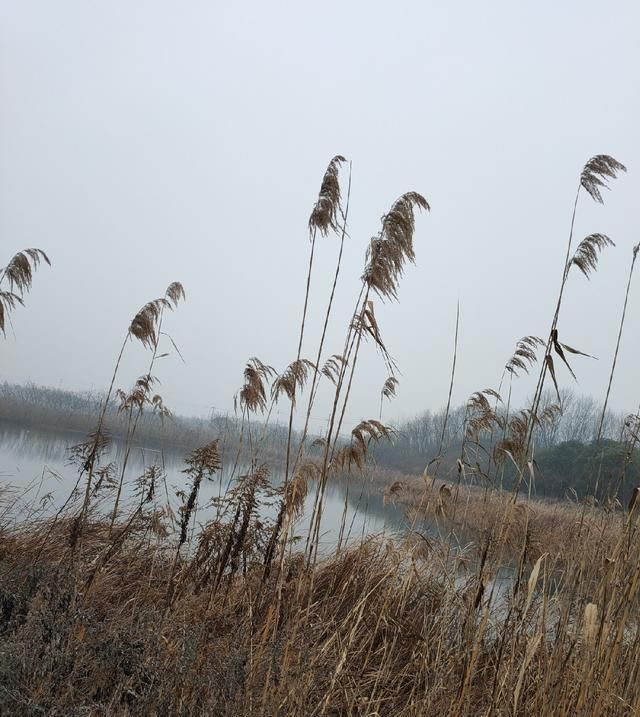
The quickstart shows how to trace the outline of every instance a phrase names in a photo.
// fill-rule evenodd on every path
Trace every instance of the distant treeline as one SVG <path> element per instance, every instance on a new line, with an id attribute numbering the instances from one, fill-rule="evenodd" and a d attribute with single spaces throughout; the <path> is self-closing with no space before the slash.
<path id="1" fill-rule="evenodd" d="M 425 468 L 425 457 L 428 461 L 437 456 L 442 448 L 446 455 L 458 456 L 468 408 L 463 405 L 451 409 L 447 418 L 445 408 L 435 412 L 428 410 L 417 416 L 394 426 L 398 434 L 392 444 L 382 444 L 376 448 L 376 457 L 380 463 L 410 472 L 421 471 Z M 537 450 L 547 449 L 569 441 L 588 443 L 597 437 L 603 407 L 589 396 L 579 396 L 569 391 L 561 392 L 563 409 L 536 428 L 534 437 Z M 626 418 L 625 414 L 606 411 L 601 437 L 620 441 Z M 543 399 L 541 410 L 558 401 L 550 392 Z"/>
<path id="2" fill-rule="evenodd" d="M 617 493 L 623 501 L 629 497 L 634 487 L 640 484 L 640 452 L 633 446 L 628 460 L 629 443 L 625 438 L 625 427 L 629 418 L 623 413 L 605 412 L 601 431 L 602 406 L 592 398 L 564 391 L 562 395 L 562 412 L 553 413 L 536 427 L 533 438 L 535 460 L 533 464 L 534 480 L 533 490 L 539 497 L 562 497 L 575 491 L 578 497 L 597 493 L 600 497 Z M 410 474 L 432 473 L 437 470 L 440 477 L 456 479 L 461 460 L 469 469 L 465 474 L 477 483 L 499 481 L 508 486 L 516 480 L 515 470 L 508 460 L 498 471 L 494 450 L 501 436 L 500 428 L 483 432 L 478 442 L 463 441 L 468 414 L 466 406 L 457 406 L 448 413 L 443 409 L 436 412 L 427 411 L 396 426 L 397 434 L 393 443 L 378 444 L 373 451 L 377 463 Z M 543 398 L 541 410 L 557 402 L 556 394 L 548 393 Z"/>
<path id="3" fill-rule="evenodd" d="M 0 419 L 24 427 L 74 431 L 87 435 L 94 431 L 106 396 L 99 392 L 75 392 L 31 384 L 25 385 L 5 383 L 0 384 Z M 233 447 L 238 443 L 240 435 L 240 420 L 234 416 L 212 415 L 209 419 L 174 415 L 162 417 L 156 412 L 146 409 L 139 418 L 135 434 L 135 443 L 152 447 L 168 446 L 185 449 L 192 449 L 205 444 L 217 437 L 224 437 L 227 447 Z M 105 420 L 107 433 L 115 439 L 126 439 L 129 420 L 127 413 L 119 411 L 119 403 L 113 399 L 108 406 Z M 287 443 L 287 428 L 279 424 L 272 424 L 266 428 L 264 441 L 270 452 L 285 450 Z"/>
<path id="4" fill-rule="evenodd" d="M 637 448 L 632 451 L 630 460 L 625 460 L 629 444 L 623 440 L 626 415 L 606 412 L 600 440 L 596 445 L 602 410 L 592 398 L 565 392 L 562 396 L 564 412 L 555 414 L 535 430 L 534 492 L 541 497 L 562 497 L 574 491 L 578 497 L 596 493 L 619 494 L 620 499 L 627 499 L 633 487 L 640 484 L 640 456 Z M 383 441 L 372 447 L 370 453 L 377 464 L 407 475 L 432 474 L 435 469 L 442 478 L 457 479 L 459 460 L 478 470 L 467 472 L 467 478 L 477 483 L 502 481 L 504 485 L 513 484 L 517 477 L 509 462 L 499 470 L 492 464 L 492 451 L 499 436 L 487 434 L 472 448 L 463 442 L 468 408 L 460 406 L 449 411 L 428 411 L 395 426 L 396 433 L 393 442 Z M 93 432 L 105 395 L 97 392 L 76 392 L 34 385 L 5 384 L 0 384 L 0 419 L 25 427 L 76 431 L 85 435 Z M 203 445 L 216 437 L 222 437 L 229 451 L 239 445 L 241 430 L 241 422 L 235 415 L 213 415 L 209 418 L 170 416 L 163 419 L 154 411 L 144 411 L 136 429 L 136 443 L 152 447 L 172 447 L 190 449 Z M 287 443 L 287 427 L 277 422 L 258 429 L 264 436 L 265 453 L 272 459 L 284 459 Z M 127 436 L 128 416 L 118 410 L 118 402 L 110 401 L 106 417 L 107 432 L 115 438 L 123 439 Z M 551 393 L 545 398 L 550 405 L 555 397 Z M 292 445 L 297 446 L 299 437 L 294 433 Z M 311 448 L 310 452 L 317 455 L 319 450 Z"/>

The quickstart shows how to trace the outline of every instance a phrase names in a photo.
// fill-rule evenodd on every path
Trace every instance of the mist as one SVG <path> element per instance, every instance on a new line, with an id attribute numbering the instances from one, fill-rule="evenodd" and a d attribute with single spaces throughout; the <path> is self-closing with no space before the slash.
<path id="1" fill-rule="evenodd" d="M 520 4 L 331 3 L 318 6 L 284 3 L 25 3 L 1 3 L 0 46 L 0 265 L 25 246 L 42 247 L 53 264 L 39 270 L 25 306 L 14 311 L 2 350 L 3 380 L 82 390 L 105 390 L 132 315 L 174 280 L 183 283 L 188 299 L 166 319 L 165 328 L 184 360 L 165 336 L 167 356 L 155 368 L 165 402 L 174 412 L 190 415 L 231 412 L 246 361 L 254 355 L 280 371 L 295 358 L 309 251 L 308 219 L 329 159 L 339 152 L 352 164 L 348 233 L 326 352 L 339 353 L 359 290 L 367 246 L 392 203 L 406 190 L 420 191 L 432 207 L 416 219 L 416 265 L 407 267 L 396 301 L 374 302 L 381 333 L 398 367 L 398 397 L 385 408 L 385 418 L 399 420 L 445 404 L 449 385 L 457 303 L 460 307 L 458 356 L 452 402 L 459 405 L 475 390 L 497 385 L 518 338 L 530 334 L 547 336 L 560 282 L 574 198 L 583 164 L 594 154 L 608 153 L 629 167 L 599 204 L 580 198 L 575 239 L 597 231 L 609 235 L 617 246 L 605 250 L 590 281 L 576 272 L 567 288 L 559 330 L 563 341 L 597 358 L 571 357 L 578 384 L 561 365 L 557 373 L 561 386 L 602 399 L 606 389 L 633 245 L 640 239 L 638 212 L 640 89 L 628 76 L 640 63 L 638 4 L 581 2 Z M 613 410 L 630 412 L 637 407 L 638 293 L 633 287 L 610 403 Z M 346 417 L 348 424 L 376 414 L 387 368 L 371 342 L 363 350 Z M 339 241 L 331 236 L 318 240 L 307 336 L 319 336 L 332 279 Z M 126 386 L 147 369 L 143 349 L 132 345 L 125 355 L 118 383 Z M 514 383 L 514 401 L 523 403 L 536 387 L 534 376 Z M 316 431 L 327 412 L 319 406 L 311 417 Z M 288 406 L 275 407 L 273 419 L 287 421 Z M 301 352 L 312 359 L 318 345 L 310 339 Z"/>

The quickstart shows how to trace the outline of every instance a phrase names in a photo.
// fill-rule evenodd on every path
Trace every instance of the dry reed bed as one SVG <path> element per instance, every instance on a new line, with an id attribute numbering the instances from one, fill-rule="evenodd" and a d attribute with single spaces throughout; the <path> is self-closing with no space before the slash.
<path id="1" fill-rule="evenodd" d="M 571 554 L 578 544 L 589 554 L 612 553 L 625 527 L 627 514 L 618 508 L 597 506 L 590 502 L 544 501 L 519 497 L 516 502 L 511 491 L 489 490 L 432 479 L 423 480 L 407 478 L 398 481 L 397 476 L 385 490 L 385 499 L 402 507 L 407 516 L 407 522 L 415 527 L 437 525 L 440 533 L 462 543 L 469 541 L 482 544 L 491 536 L 491 547 L 507 559 L 517 556 L 526 543 L 527 554 L 534 560 L 544 553 L 561 560 L 563 556 Z"/>
<path id="2" fill-rule="evenodd" d="M 340 439 L 362 345 L 368 340 L 378 349 L 388 373 L 380 395 L 379 413 L 397 389 L 396 366 L 383 341 L 373 299 L 396 300 L 403 271 L 414 259 L 415 213 L 430 210 L 422 194 L 406 192 L 392 205 L 367 249 L 360 290 L 341 353 L 325 356 L 325 343 L 348 224 L 350 185 L 343 205 L 339 174 L 345 158 L 336 155 L 326 171 L 309 222 L 310 255 L 296 357 L 280 374 L 257 358 L 248 360 L 236 398 L 241 425 L 237 463 L 251 466 L 218 501 L 216 516 L 195 532 L 200 486 L 220 469 L 219 442 L 214 440 L 188 456 L 179 512 L 172 516 L 161 495 L 163 476 L 159 467 L 149 466 L 129 492 L 123 491 L 129 452 L 144 414 L 167 415 L 154 374 L 165 320 L 186 296 L 178 281 L 137 311 L 123 338 L 94 432 L 74 453 L 79 480 L 68 502 L 51 520 L 36 506 L 15 509 L 14 496 L 0 498 L 0 591 L 0 713 L 26 715 L 234 715 L 412 717 L 432 715 L 577 717 L 637 715 L 640 711 L 640 631 L 637 619 L 640 584 L 640 543 L 636 505 L 622 519 L 589 509 L 549 509 L 439 483 L 412 494 L 412 487 L 391 487 L 392 496 L 404 498 L 418 518 L 436 516 L 477 536 L 465 553 L 415 530 L 400 544 L 374 537 L 322 560 L 317 556 L 326 486 L 343 473 L 365 466 L 370 445 L 394 435 L 380 420 L 363 420 Z M 538 350 L 545 349 L 531 408 L 518 412 L 498 411 L 502 386 L 474 393 L 467 405 L 459 464 L 466 475 L 495 473 L 507 455 L 521 476 L 527 470 L 536 429 L 558 406 L 540 409 L 547 376 L 559 395 L 557 369 L 578 351 L 559 341 L 558 322 L 571 269 L 587 275 L 596 269 L 599 253 L 612 244 L 608 237 L 593 233 L 574 246 L 574 221 L 581 192 L 602 203 L 601 189 L 626 168 L 607 154 L 590 158 L 580 174 L 558 298 L 547 341 L 530 335 L 521 340 L 505 368 L 511 379 L 535 365 Z M 339 237 L 335 274 L 321 335 L 309 361 L 303 354 L 316 239 Z M 0 331 L 31 285 L 33 271 L 46 256 L 35 249 L 16 254 L 0 275 Z M 284 485 L 274 489 L 263 462 L 264 428 L 278 400 L 290 402 Z M 320 380 L 331 382 L 327 430 L 312 456 L 305 439 Z M 106 464 L 107 414 L 114 401 L 128 422 L 126 447 L 121 465 Z M 115 388 L 123 355 L 131 341 L 140 342 L 150 355 L 145 372 L 128 391 Z M 313 483 L 315 497 L 307 543 L 300 554 L 292 553 L 289 537 Z M 304 425 L 297 447 L 291 428 L 305 388 Z M 504 586 L 497 578 L 506 561 L 514 564 L 513 578 Z M 267 500 L 276 505 L 276 518 L 264 521 L 259 509 Z M 488 443 L 494 452 L 484 459 L 480 450 Z M 456 339 L 449 398 L 455 377 Z"/>
<path id="3" fill-rule="evenodd" d="M 497 566 L 490 558 L 467 570 L 462 580 L 457 563 L 447 558 L 447 546 L 414 538 L 400 545 L 374 538 L 306 569 L 302 555 L 286 559 L 282 572 L 265 580 L 262 562 L 248 559 L 238 574 L 225 576 L 218 584 L 204 583 L 197 556 L 182 555 L 176 570 L 171 563 L 176 539 L 158 537 L 143 520 L 131 529 L 116 555 L 95 572 L 100 555 L 114 546 L 108 523 L 88 522 L 80 552 L 70 549 L 71 520 L 3 532 L 0 560 L 1 708 L 5 714 L 180 715 L 492 715 L 633 715 L 640 705 L 637 609 L 640 572 L 638 531 L 631 520 L 605 571 L 597 565 L 604 554 L 588 555 L 578 547 L 565 558 L 561 586 L 554 577 L 552 560 L 526 560 L 510 592 L 491 592 L 491 579 Z M 168 585 L 173 581 L 172 601 L 167 603 Z"/>

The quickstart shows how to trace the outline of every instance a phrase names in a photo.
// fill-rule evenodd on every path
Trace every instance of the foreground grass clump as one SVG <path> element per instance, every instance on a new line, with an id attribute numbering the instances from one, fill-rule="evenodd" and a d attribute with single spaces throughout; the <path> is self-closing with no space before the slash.
<path id="1" fill-rule="evenodd" d="M 618 544 L 586 555 L 579 544 L 561 560 L 523 555 L 508 579 L 496 579 L 499 564 L 480 543 L 461 553 L 415 532 L 400 543 L 375 537 L 307 568 L 303 556 L 292 555 L 266 577 L 260 554 L 244 547 L 235 568 L 229 562 L 221 574 L 203 562 L 197 551 L 174 558 L 177 538 L 159 537 L 148 519 L 130 525 L 122 542 L 106 521 L 86 523 L 81 545 L 71 548 L 72 523 L 64 519 L 55 524 L 4 525 L 0 561 L 0 710 L 1 714 L 182 715 L 492 715 L 632 715 L 640 708 L 638 597 L 640 582 L 640 543 L 633 515 L 618 529 Z M 224 548 L 211 558 L 223 560 Z"/>

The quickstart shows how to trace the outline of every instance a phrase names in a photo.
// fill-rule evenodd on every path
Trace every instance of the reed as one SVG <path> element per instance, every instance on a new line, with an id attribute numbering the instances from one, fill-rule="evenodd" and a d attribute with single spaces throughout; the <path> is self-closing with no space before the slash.
<path id="1" fill-rule="evenodd" d="M 35 248 L 29 248 L 15 254 L 5 267 L 0 268 L 0 331 L 6 337 L 6 326 L 10 319 L 11 312 L 18 306 L 24 306 L 24 298 L 32 286 L 34 273 L 42 262 L 50 266 L 50 260 L 43 250 Z M 2 286 L 4 281 L 7 286 L 5 290 Z"/>
<path id="2" fill-rule="evenodd" d="M 633 247 L 628 279 L 625 290 L 624 299 L 615 348 L 605 397 L 597 435 L 597 441 L 601 438 L 612 385 L 618 358 L 620 347 L 626 316 L 628 301 L 635 264 L 640 247 L 640 242 Z"/>
<path id="3" fill-rule="evenodd" d="M 545 379 L 549 374 L 562 405 L 554 361 L 579 352 L 559 340 L 558 319 L 569 274 L 574 268 L 588 276 L 610 238 L 594 233 L 573 248 L 573 225 L 581 191 L 601 202 L 604 183 L 624 168 L 613 159 L 599 155 L 588 162 L 580 178 L 560 290 L 547 341 L 525 335 L 505 365 L 499 387 L 475 391 L 464 405 L 456 479 L 383 475 L 387 499 L 405 509 L 408 529 L 402 534 L 373 536 L 348 543 L 344 516 L 336 551 L 324 556 L 317 551 L 328 484 L 371 473 L 374 446 L 395 440 L 396 430 L 382 422 L 383 402 L 395 397 L 398 372 L 376 317 L 374 299 L 397 300 L 403 271 L 415 258 L 416 214 L 430 209 L 424 197 L 411 191 L 395 201 L 369 245 L 343 347 L 322 363 L 348 225 L 348 202 L 342 209 L 337 157 L 328 165 L 310 221 L 310 255 L 295 359 L 281 373 L 255 356 L 246 363 L 238 393 L 231 475 L 203 511 L 203 486 L 223 472 L 225 435 L 215 436 L 188 455 L 177 495 L 170 498 L 161 464 L 148 466 L 131 487 L 124 484 L 129 452 L 144 415 L 168 412 L 156 390 L 154 372 L 165 315 L 185 298 L 178 283 L 136 313 L 127 330 L 92 435 L 74 451 L 79 476 L 76 488 L 54 516 L 6 486 L 0 488 L 0 713 L 27 715 L 233 715 L 415 717 L 425 714 L 459 716 L 621 717 L 640 713 L 640 502 L 637 488 L 627 506 L 583 499 L 550 504 L 532 499 L 537 468 L 531 448 L 544 423 L 557 417 L 560 406 L 546 402 Z M 316 234 L 341 236 L 334 278 L 314 361 L 304 358 Z M 371 402 L 378 419 L 363 419 L 343 434 L 346 411 L 368 341 L 376 349 L 389 377 Z M 289 401 L 289 419 L 280 457 L 286 480 L 274 484 L 262 450 L 274 404 Z M 129 391 L 115 389 L 125 348 L 135 339 L 149 351 L 148 368 Z M 117 401 L 128 430 L 121 466 L 102 461 L 108 441 L 107 422 Z M 543 349 L 536 392 L 529 407 L 518 412 L 511 405 L 511 382 L 536 365 Z M 321 381 L 331 386 L 326 433 L 314 441 L 308 434 L 309 415 Z M 16 296 L 27 290 L 41 254 L 28 254 L 2 276 Z M 637 413 L 625 422 L 621 481 L 640 439 Z M 439 437 L 438 463 L 449 431 L 452 388 L 458 351 L 458 311 L 449 397 Z M 298 549 L 291 533 L 311 499 L 310 523 L 304 549 Z M 292 420 L 306 390 L 307 400 L 297 446 Z M 507 467 L 515 476 L 515 490 L 500 488 Z M 5 310 L 18 300 L 2 298 Z"/>
<path id="4" fill-rule="evenodd" d="M 574 202 L 566 253 L 559 292 L 538 380 L 528 421 L 526 449 L 530 447 L 546 376 L 548 371 L 557 390 L 557 382 L 553 357 L 554 352 L 573 374 L 566 357 L 565 352 L 581 355 L 586 354 L 560 342 L 558 336 L 558 322 L 565 289 L 571 268 L 575 266 L 587 277 L 597 266 L 598 254 L 604 248 L 613 244 L 607 236 L 600 234 L 589 235 L 579 245 L 572 257 L 575 220 L 581 191 L 586 192 L 596 203 L 604 204 L 602 190 L 608 188 L 608 182 L 617 177 L 620 172 L 626 172 L 626 167 L 609 155 L 596 155 L 589 160 L 582 169 Z"/>

